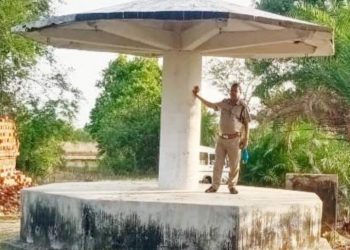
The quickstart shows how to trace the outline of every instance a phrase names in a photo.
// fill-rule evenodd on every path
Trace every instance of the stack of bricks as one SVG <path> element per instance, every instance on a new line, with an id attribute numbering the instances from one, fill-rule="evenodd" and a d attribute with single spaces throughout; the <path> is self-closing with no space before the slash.
<path id="1" fill-rule="evenodd" d="M 19 145 L 16 132 L 16 127 L 14 121 L 13 121 L 7 117 L 0 117 L 0 215 L 6 215 L 15 214 L 19 212 L 20 200 L 20 189 L 31 186 L 32 182 L 31 178 L 27 177 L 19 171 L 16 170 L 16 158 L 19 154 Z"/>

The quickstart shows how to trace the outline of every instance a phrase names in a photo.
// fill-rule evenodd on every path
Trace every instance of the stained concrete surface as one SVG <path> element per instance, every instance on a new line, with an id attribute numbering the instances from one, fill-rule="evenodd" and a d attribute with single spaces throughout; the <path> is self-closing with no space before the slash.
<path id="1" fill-rule="evenodd" d="M 21 241 L 40 247 L 46 247 L 50 249 L 319 249 L 322 206 L 320 199 L 313 193 L 239 186 L 239 195 L 231 195 L 223 185 L 218 193 L 207 194 L 202 191 L 208 186 L 202 184 L 197 191 L 159 190 L 156 182 L 141 182 L 119 181 L 115 182 L 74 183 L 51 184 L 22 190 L 23 214 L 21 225 Z"/>

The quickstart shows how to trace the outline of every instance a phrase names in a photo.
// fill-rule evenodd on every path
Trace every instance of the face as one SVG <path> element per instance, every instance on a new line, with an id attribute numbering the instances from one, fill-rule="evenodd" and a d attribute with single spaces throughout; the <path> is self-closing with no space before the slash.
<path id="1" fill-rule="evenodd" d="M 238 98 L 239 100 L 240 94 L 240 90 L 238 86 L 232 86 L 230 91 L 230 95 L 231 99 L 237 100 Z"/>

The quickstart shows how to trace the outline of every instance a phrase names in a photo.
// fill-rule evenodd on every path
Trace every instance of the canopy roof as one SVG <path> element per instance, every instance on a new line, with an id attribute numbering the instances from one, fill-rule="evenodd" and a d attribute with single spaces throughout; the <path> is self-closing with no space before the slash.
<path id="1" fill-rule="evenodd" d="M 244 7 L 222 0 L 138 0 L 84 13 L 53 17 L 13 28 L 15 31 L 40 42 L 57 47 L 87 50 L 116 52 L 147 56 L 160 56 L 168 51 L 196 51 L 203 55 L 236 57 L 243 58 L 267 58 L 309 56 L 322 56 L 334 54 L 333 34 L 329 28 L 298 20 L 250 8 Z"/>

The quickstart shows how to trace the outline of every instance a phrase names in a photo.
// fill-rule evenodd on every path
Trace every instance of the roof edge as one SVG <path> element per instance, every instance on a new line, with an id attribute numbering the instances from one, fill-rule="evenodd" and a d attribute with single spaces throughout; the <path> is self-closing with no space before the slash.
<path id="1" fill-rule="evenodd" d="M 58 16 L 54 16 L 50 18 L 16 26 L 10 30 L 15 33 L 30 32 L 57 25 L 66 24 L 73 22 L 86 21 L 111 20 L 153 20 L 176 21 L 194 21 L 199 20 L 222 19 L 238 19 L 263 23 L 267 24 L 276 25 L 288 28 L 295 28 L 307 30 L 312 30 L 324 32 L 332 32 L 333 29 L 325 26 L 307 22 L 303 23 L 295 22 L 287 20 L 280 20 L 272 18 L 268 18 L 259 16 L 254 16 L 246 14 L 240 14 L 228 12 L 198 11 L 160 11 L 156 12 L 121 12 L 99 13 L 73 14 Z"/>

